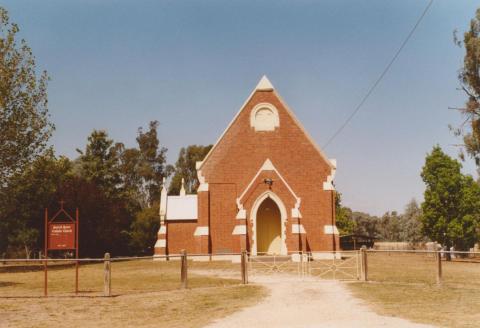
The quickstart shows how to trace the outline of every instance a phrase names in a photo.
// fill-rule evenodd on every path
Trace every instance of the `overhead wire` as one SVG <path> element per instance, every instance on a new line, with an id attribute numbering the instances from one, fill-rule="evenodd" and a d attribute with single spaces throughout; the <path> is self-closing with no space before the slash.
<path id="1" fill-rule="evenodd" d="M 429 2 L 417 20 L 415 24 L 406 37 L 398 49 L 395 54 L 371 87 L 370 87 L 368 91 L 345 121 L 335 132 L 328 140 L 323 146 L 324 150 L 343 130 L 358 112 L 379 84 L 384 77 L 388 72 L 406 45 L 413 35 L 423 19 L 426 15 L 435 0 L 430 0 Z"/>

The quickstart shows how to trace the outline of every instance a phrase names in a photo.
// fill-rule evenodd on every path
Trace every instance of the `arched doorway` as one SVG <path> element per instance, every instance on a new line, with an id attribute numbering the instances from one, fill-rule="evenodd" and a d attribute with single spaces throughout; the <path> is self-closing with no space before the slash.
<path id="1" fill-rule="evenodd" d="M 276 203 L 268 196 L 260 205 L 256 214 L 256 224 L 257 254 L 282 254 L 282 234 L 281 227 L 282 223 L 280 210 Z"/>

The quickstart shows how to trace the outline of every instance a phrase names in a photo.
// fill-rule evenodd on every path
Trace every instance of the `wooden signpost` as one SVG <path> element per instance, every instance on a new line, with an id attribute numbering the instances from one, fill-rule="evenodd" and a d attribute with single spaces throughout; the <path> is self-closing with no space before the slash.
<path id="1" fill-rule="evenodd" d="M 45 233 L 44 254 L 45 258 L 44 265 L 44 296 L 48 296 L 48 250 L 75 250 L 75 255 L 76 261 L 75 268 L 76 272 L 75 279 L 75 293 L 78 294 L 78 276 L 79 264 L 78 260 L 79 252 L 79 240 L 78 236 L 79 232 L 79 214 L 78 207 L 75 211 L 75 218 L 66 212 L 63 206 L 65 201 L 60 201 L 60 209 L 49 219 L 47 207 L 45 210 Z"/>

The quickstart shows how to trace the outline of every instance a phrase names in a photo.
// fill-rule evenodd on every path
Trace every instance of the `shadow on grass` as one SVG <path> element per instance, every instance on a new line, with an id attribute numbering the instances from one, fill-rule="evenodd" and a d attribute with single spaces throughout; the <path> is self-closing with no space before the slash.
<path id="1" fill-rule="evenodd" d="M 0 288 L 3 287 L 7 287 L 14 286 L 22 284 L 23 283 L 14 282 L 2 281 L 4 282 L 0 281 Z"/>
<path id="2" fill-rule="evenodd" d="M 27 295 L 7 296 L 0 296 L 0 300 L 3 299 L 68 299 L 81 298 L 94 299 L 103 298 L 107 299 L 110 298 L 114 298 L 124 296 L 130 296 L 146 294 L 151 294 L 173 292 L 186 292 L 196 290 L 205 290 L 219 288 L 229 289 L 230 288 L 235 288 L 241 286 L 246 286 L 248 285 L 236 284 L 230 284 L 232 285 L 216 286 L 194 287 L 189 287 L 185 289 L 181 288 L 176 288 L 163 290 L 135 291 L 130 291 L 123 293 L 117 293 L 110 296 L 106 296 L 102 295 L 100 291 L 87 290 L 79 291 L 79 294 L 57 295 L 53 294 L 46 297 L 42 295 L 31 296 Z M 97 293 L 97 295 L 84 295 L 90 293 Z"/>

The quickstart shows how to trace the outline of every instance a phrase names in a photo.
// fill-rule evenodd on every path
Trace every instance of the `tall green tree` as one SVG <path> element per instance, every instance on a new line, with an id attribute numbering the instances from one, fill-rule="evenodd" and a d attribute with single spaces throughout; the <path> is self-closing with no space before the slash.
<path id="1" fill-rule="evenodd" d="M 85 151 L 77 150 L 80 154 L 78 161 L 80 169 L 80 175 L 97 186 L 102 189 L 111 196 L 116 195 L 121 184 L 121 180 L 119 166 L 120 165 L 119 158 L 123 145 L 119 143 L 114 143 L 114 141 L 108 137 L 107 132 L 102 130 L 94 130 L 88 138 L 88 142 L 86 146 Z"/>
<path id="2" fill-rule="evenodd" d="M 78 207 L 80 212 L 80 256 L 97 257 L 103 256 L 104 252 L 109 252 L 114 256 L 133 254 L 130 248 L 130 229 L 136 213 L 141 209 L 136 202 L 132 201 L 122 193 L 111 195 L 101 187 L 95 184 L 94 180 L 88 180 L 80 176 L 74 176 L 63 183 L 58 189 L 54 197 L 54 201 L 50 206 L 52 213 L 58 209 L 58 200 L 63 198 L 67 210 L 73 212 L 75 207 Z"/>
<path id="3" fill-rule="evenodd" d="M 480 220 L 480 187 L 468 176 L 464 176 L 461 172 L 461 164 L 444 153 L 439 146 L 435 146 L 431 153 L 427 155 L 421 176 L 426 185 L 422 207 L 422 218 L 423 232 L 432 240 L 439 242 L 447 247 L 454 246 L 458 249 L 465 250 L 472 246 L 477 239 Z"/>
<path id="4" fill-rule="evenodd" d="M 359 212 L 356 211 L 352 213 L 352 218 L 355 222 L 355 226 L 354 233 L 360 235 L 372 237 L 379 237 L 379 218 L 375 216 L 371 216 L 371 215 L 367 213 Z"/>
<path id="5" fill-rule="evenodd" d="M 196 161 L 202 161 L 211 149 L 213 145 L 204 146 L 200 145 L 191 145 L 185 148 L 181 148 L 178 159 L 175 165 L 175 172 L 169 187 L 169 193 L 174 194 L 178 194 L 180 190 L 182 177 L 185 182 L 185 189 L 187 193 L 195 193 L 199 185 L 196 168 Z"/>
<path id="6" fill-rule="evenodd" d="M 420 207 L 415 199 L 412 199 L 406 206 L 403 214 L 402 215 L 402 229 L 400 237 L 401 241 L 406 241 L 413 244 L 421 242 L 428 240 L 422 233 L 422 224 L 421 220 L 422 216 L 422 212 Z"/>
<path id="7" fill-rule="evenodd" d="M 139 152 L 138 175 L 142 181 L 142 188 L 146 195 L 148 205 L 152 205 L 154 201 L 158 200 L 160 196 L 160 191 L 163 179 L 169 176 L 173 172 L 173 167 L 166 164 L 166 158 L 167 148 L 161 146 L 158 137 L 157 129 L 159 124 L 158 121 L 151 121 L 149 124 L 149 129 L 145 132 L 140 126 L 136 140 L 137 140 Z"/>
<path id="8" fill-rule="evenodd" d="M 8 247 L 10 253 L 15 254 L 25 252 L 24 255 L 28 258 L 32 250 L 38 250 L 43 244 L 43 214 L 44 208 L 54 203 L 58 205 L 55 195 L 59 187 L 71 174 L 72 164 L 67 158 L 63 157 L 57 158 L 50 149 L 43 155 L 39 157 L 22 171 L 15 174 L 11 177 L 11 181 L 8 186 L 0 190 L 0 236 L 7 236 L 7 238 L 0 238 L 0 253 L 5 253 Z"/>
<path id="9" fill-rule="evenodd" d="M 354 233 L 356 227 L 356 223 L 353 219 L 352 209 L 342 206 L 342 196 L 340 192 L 336 192 L 335 203 L 335 217 L 336 225 L 339 231 L 340 235 L 348 235 Z"/>
<path id="10" fill-rule="evenodd" d="M 0 6 L 0 155 L 0 187 L 5 186 L 11 176 L 20 171 L 46 149 L 48 140 L 54 128 L 53 124 L 49 121 L 47 91 L 48 76 L 45 70 L 37 77 L 35 58 L 31 49 L 25 40 L 18 40 L 17 34 L 19 30 L 18 25 L 10 22 L 8 12 Z"/>

